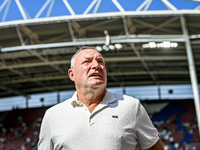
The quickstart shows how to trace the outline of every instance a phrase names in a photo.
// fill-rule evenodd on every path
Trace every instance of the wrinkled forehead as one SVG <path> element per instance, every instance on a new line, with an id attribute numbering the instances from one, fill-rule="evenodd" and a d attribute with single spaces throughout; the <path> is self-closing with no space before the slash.
<path id="1" fill-rule="evenodd" d="M 77 54 L 76 58 L 77 56 L 77 59 L 81 59 L 94 58 L 94 57 L 97 58 L 101 59 L 99 58 L 103 59 L 102 55 L 96 50 L 92 49 L 85 49 L 81 51 Z"/>

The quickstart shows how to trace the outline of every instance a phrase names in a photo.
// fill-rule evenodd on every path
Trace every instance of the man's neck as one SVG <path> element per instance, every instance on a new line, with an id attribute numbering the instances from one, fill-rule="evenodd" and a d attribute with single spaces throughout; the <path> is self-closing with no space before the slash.
<path id="1" fill-rule="evenodd" d="M 106 90 L 100 92 L 97 90 L 83 91 L 85 92 L 81 91 L 81 92 L 77 90 L 77 92 L 78 100 L 85 104 L 87 106 L 90 111 L 90 112 L 94 112 L 93 111 L 98 105 L 102 100 L 105 94 Z"/>

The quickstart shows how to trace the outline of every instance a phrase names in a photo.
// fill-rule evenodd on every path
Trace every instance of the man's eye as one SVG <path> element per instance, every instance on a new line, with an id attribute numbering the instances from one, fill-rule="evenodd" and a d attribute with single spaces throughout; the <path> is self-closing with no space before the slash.
<path id="1" fill-rule="evenodd" d="M 85 61 L 82 63 L 89 63 L 89 61 Z"/>

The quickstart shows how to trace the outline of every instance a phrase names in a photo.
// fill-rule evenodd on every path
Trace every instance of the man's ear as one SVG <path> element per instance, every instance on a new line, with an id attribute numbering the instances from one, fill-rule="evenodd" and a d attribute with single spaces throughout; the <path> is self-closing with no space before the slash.
<path id="1" fill-rule="evenodd" d="M 73 81 L 74 81 L 74 77 L 75 73 L 74 75 L 74 69 L 69 69 L 68 72 L 69 78 Z"/>

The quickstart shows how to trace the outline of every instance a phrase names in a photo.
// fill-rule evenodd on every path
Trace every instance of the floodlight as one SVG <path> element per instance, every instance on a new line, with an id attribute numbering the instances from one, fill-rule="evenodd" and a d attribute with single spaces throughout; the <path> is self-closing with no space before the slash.
<path id="1" fill-rule="evenodd" d="M 163 43 L 163 47 L 166 48 L 170 48 L 170 42 L 168 41 L 164 41 Z"/>
<path id="2" fill-rule="evenodd" d="M 122 44 L 118 43 L 116 45 L 115 43 L 115 48 L 120 49 L 122 48 Z"/>
<path id="3" fill-rule="evenodd" d="M 112 45 L 107 46 L 110 48 L 108 49 L 114 50 L 116 48 L 114 47 L 116 46 Z"/>
<path id="4" fill-rule="evenodd" d="M 96 50 L 98 51 L 102 51 L 102 47 L 100 46 L 96 46 Z"/>
<path id="5" fill-rule="evenodd" d="M 103 48 L 106 52 L 107 51 L 110 49 L 105 45 L 104 44 Z"/>
<path id="6" fill-rule="evenodd" d="M 152 48 L 156 48 L 156 43 L 154 42 L 149 42 L 149 47 Z"/>

